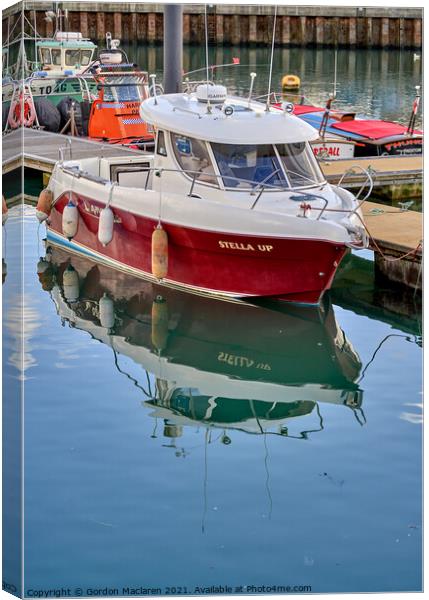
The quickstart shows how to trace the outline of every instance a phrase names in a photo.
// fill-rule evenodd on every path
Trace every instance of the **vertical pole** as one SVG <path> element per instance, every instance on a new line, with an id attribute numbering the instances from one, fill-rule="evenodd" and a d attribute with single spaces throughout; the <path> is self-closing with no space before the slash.
<path id="1" fill-rule="evenodd" d="M 183 38 L 182 21 L 183 7 L 179 4 L 164 4 L 164 87 L 165 93 L 177 93 L 182 91 L 183 57 Z"/>

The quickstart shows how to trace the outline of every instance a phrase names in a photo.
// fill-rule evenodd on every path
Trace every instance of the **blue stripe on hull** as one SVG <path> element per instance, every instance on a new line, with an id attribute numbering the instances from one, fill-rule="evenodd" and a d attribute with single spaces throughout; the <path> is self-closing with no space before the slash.
<path id="1" fill-rule="evenodd" d="M 72 249 L 86 256 L 93 258 L 98 258 L 98 255 L 83 247 L 77 244 L 70 240 L 68 240 L 62 236 L 48 229 L 47 232 L 47 240 L 51 240 L 57 244 L 67 248 Z"/>

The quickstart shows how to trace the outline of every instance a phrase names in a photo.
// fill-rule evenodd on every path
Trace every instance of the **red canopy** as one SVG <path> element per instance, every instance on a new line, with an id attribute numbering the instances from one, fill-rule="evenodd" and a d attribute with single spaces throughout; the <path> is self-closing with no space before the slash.
<path id="1" fill-rule="evenodd" d="M 329 125 L 333 128 L 346 132 L 357 134 L 370 139 L 377 139 L 404 134 L 407 132 L 407 127 L 396 123 L 379 120 L 359 119 L 345 122 L 332 123 Z M 415 129 L 414 134 L 422 134 L 423 132 Z"/>
<path id="2" fill-rule="evenodd" d="M 305 105 L 301 105 L 296 104 L 294 107 L 293 114 L 298 115 L 315 112 L 320 112 L 325 110 L 324 108 L 313 106 Z"/>

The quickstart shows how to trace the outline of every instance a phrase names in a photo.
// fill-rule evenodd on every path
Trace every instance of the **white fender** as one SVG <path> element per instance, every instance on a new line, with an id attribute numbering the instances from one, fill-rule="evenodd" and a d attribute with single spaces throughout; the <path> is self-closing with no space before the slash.
<path id="1" fill-rule="evenodd" d="M 77 271 L 75 270 L 73 266 L 69 265 L 63 273 L 63 286 L 64 296 L 68 302 L 74 302 L 78 300 L 79 296 L 79 279 Z"/>
<path id="2" fill-rule="evenodd" d="M 99 303 L 99 318 L 101 326 L 109 330 L 113 328 L 115 323 L 114 302 L 105 292 L 104 295 L 100 298 Z"/>
<path id="3" fill-rule="evenodd" d="M 79 215 L 77 207 L 70 199 L 68 203 L 64 208 L 62 218 L 62 228 L 64 236 L 70 240 L 76 235 L 78 228 Z"/>
<path id="4" fill-rule="evenodd" d="M 98 238 L 101 244 L 105 246 L 110 243 L 113 237 L 114 216 L 112 210 L 108 207 L 106 207 L 101 210 L 99 218 L 98 234 Z"/>

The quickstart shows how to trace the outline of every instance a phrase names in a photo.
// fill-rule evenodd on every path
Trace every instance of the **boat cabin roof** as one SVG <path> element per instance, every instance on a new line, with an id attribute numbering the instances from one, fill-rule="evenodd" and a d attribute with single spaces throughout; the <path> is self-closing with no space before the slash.
<path id="1" fill-rule="evenodd" d="M 272 107 L 267 112 L 265 104 L 228 95 L 223 102 L 211 103 L 209 111 L 207 102 L 198 98 L 196 93 L 180 93 L 174 94 L 162 95 L 145 100 L 140 107 L 140 114 L 143 120 L 155 125 L 159 128 L 207 141 L 234 144 L 265 144 L 294 143 L 314 140 L 318 138 L 318 132 L 309 124 L 289 113 Z"/>
<path id="2" fill-rule="evenodd" d="M 38 41 L 36 46 L 43 48 L 43 47 L 52 48 L 68 48 L 75 49 L 79 48 L 86 49 L 93 49 L 97 47 L 92 41 L 88 40 L 80 39 L 60 40 L 52 39 L 47 40 Z"/>

